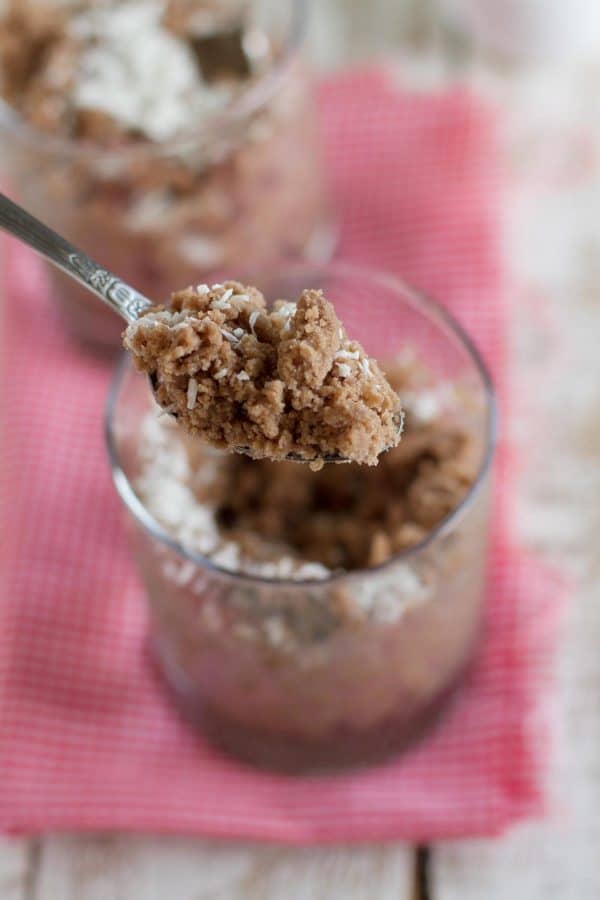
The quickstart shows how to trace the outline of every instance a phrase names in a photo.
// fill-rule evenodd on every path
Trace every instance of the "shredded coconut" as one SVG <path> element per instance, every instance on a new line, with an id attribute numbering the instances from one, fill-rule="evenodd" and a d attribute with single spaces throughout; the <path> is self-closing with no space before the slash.
<path id="1" fill-rule="evenodd" d="M 440 415 L 441 407 L 440 397 L 437 391 L 431 390 L 425 390 L 404 395 L 403 398 L 414 419 L 421 423 L 425 424 L 432 421 Z"/>
<path id="2" fill-rule="evenodd" d="M 337 363 L 336 367 L 339 375 L 343 378 L 348 378 L 351 374 L 351 368 L 347 364 L 341 363 Z"/>
<path id="3" fill-rule="evenodd" d="M 251 330 L 254 335 L 256 335 L 255 328 L 256 323 L 261 313 L 257 310 L 255 310 L 250 314 L 249 321 L 249 325 Z"/>
<path id="4" fill-rule="evenodd" d="M 145 193 L 132 200 L 129 210 L 125 212 L 127 225 L 133 232 L 138 233 L 150 232 L 161 226 L 167 216 L 171 214 L 173 199 L 166 190 L 154 190 Z"/>
<path id="5" fill-rule="evenodd" d="M 163 4 L 152 0 L 128 0 L 122 4 L 87 9 L 72 18 L 69 28 L 72 37 L 88 44 L 81 56 L 73 100 L 79 108 L 103 111 L 129 128 L 141 131 L 155 141 L 168 140 L 188 125 L 189 121 L 223 107 L 231 93 L 223 86 L 205 87 L 191 48 L 162 26 Z"/>
<path id="6" fill-rule="evenodd" d="M 179 438 L 177 426 L 170 420 L 159 420 L 151 412 L 143 421 L 141 432 L 140 451 L 141 472 L 135 483 L 135 488 L 150 513 L 179 541 L 189 549 L 210 557 L 214 563 L 229 571 L 238 571 L 262 576 L 295 580 L 322 580 L 330 576 L 330 570 L 322 564 L 286 558 L 272 562 L 259 562 L 243 554 L 239 545 L 221 535 L 215 516 L 214 506 L 199 500 L 192 488 L 192 477 L 187 454 Z M 163 570 L 165 575 L 177 585 L 190 584 L 200 594 L 205 594 L 207 588 L 200 581 L 201 571 L 191 563 L 175 564 L 166 562 Z M 210 482 L 214 480 L 215 474 L 207 458 L 206 463 Z"/>
<path id="7" fill-rule="evenodd" d="M 425 602 L 431 596 L 431 591 L 414 570 L 408 565 L 399 565 L 387 572 L 382 573 L 378 579 L 362 581 L 355 590 L 349 589 L 349 598 L 357 610 L 379 624 L 391 624 L 399 620 L 407 609 Z"/>
<path id="8" fill-rule="evenodd" d="M 187 395 L 187 409 L 193 409 L 195 405 L 197 399 L 199 386 L 197 380 L 194 378 L 190 378 L 188 382 Z"/>
<path id="9" fill-rule="evenodd" d="M 228 373 L 228 369 L 224 368 L 220 370 L 214 375 L 214 380 L 221 380 L 226 377 Z"/>
<path id="10" fill-rule="evenodd" d="M 220 310 L 231 310 L 231 305 L 227 300 L 224 294 L 223 297 L 213 300 L 210 305 L 211 309 Z"/>
<path id="11" fill-rule="evenodd" d="M 165 574 L 178 586 L 183 587 L 187 586 L 193 579 L 196 572 L 196 567 L 190 560 L 180 565 L 173 563 L 166 563 L 164 569 Z"/>
<path id="12" fill-rule="evenodd" d="M 219 328 L 222 334 L 229 342 L 233 343 L 237 343 L 238 339 L 235 334 L 223 328 Z"/>
<path id="13" fill-rule="evenodd" d="M 286 301 L 279 306 L 277 310 L 278 314 L 285 318 L 291 318 L 295 314 L 296 308 L 296 304 L 290 301 Z"/>
<path id="14" fill-rule="evenodd" d="M 287 629 L 285 625 L 279 617 L 270 617 L 264 621 L 263 626 L 268 642 L 273 646 L 280 646 L 286 641 L 287 635 Z"/>
<path id="15" fill-rule="evenodd" d="M 246 382 L 250 381 L 250 377 L 247 372 L 243 371 L 241 371 L 236 375 L 237 379 L 241 382 Z"/>
<path id="16" fill-rule="evenodd" d="M 357 351 L 349 351 L 344 349 L 340 349 L 336 354 L 336 358 L 341 359 L 345 359 L 358 360 L 360 357 L 360 353 Z"/>
<path id="17" fill-rule="evenodd" d="M 207 268 L 214 267 L 222 263 L 224 254 L 224 248 L 221 242 L 215 239 L 191 233 L 182 236 L 177 242 L 177 246 L 178 250 L 188 263 L 199 268 Z"/>

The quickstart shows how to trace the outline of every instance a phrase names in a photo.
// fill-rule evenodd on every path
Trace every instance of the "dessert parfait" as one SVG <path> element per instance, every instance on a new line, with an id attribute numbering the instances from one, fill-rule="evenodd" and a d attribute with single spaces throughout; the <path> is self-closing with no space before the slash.
<path id="1" fill-rule="evenodd" d="M 201 282 L 209 272 L 239 269 L 240 259 L 259 265 L 278 257 L 327 254 L 331 247 L 326 197 L 321 175 L 309 79 L 296 54 L 303 30 L 303 0 L 288 0 L 275 4 L 260 0 L 7 0 L 0 14 L 0 122 L 6 167 L 24 206 L 149 297 L 162 299 L 183 284 Z M 59 273 L 52 272 L 58 298 L 74 331 L 93 344 L 118 348 L 120 328 L 112 316 Z"/>
<path id="2" fill-rule="evenodd" d="M 176 341 L 172 330 L 183 324 L 157 310 L 127 336 L 144 372 L 150 357 L 172 360 L 164 377 L 179 379 L 176 395 L 155 399 L 147 383 L 128 362 L 117 375 L 108 411 L 109 448 L 116 484 L 130 514 L 132 546 L 150 603 L 153 641 L 159 663 L 183 711 L 221 749 L 254 764 L 293 772 L 367 763 L 386 757 L 417 737 L 438 713 L 468 665 L 479 632 L 484 595 L 489 475 L 493 438 L 493 398 L 485 369 L 465 336 L 440 310 L 393 280 L 343 266 L 312 273 L 278 276 L 259 293 L 237 282 L 178 293 L 169 316 L 191 315 L 206 327 L 230 330 L 236 341 L 203 345 L 216 355 L 199 378 L 185 370 L 185 360 L 198 373 L 198 332 Z M 293 408 L 295 380 L 324 366 L 326 376 L 310 389 L 319 399 L 330 385 L 344 410 L 348 399 L 373 415 L 370 432 L 380 443 L 364 444 L 363 420 L 357 416 L 358 444 L 344 444 L 344 455 L 357 461 L 319 468 L 279 459 L 291 439 L 323 454 L 322 432 L 306 432 L 279 415 L 268 421 L 284 438 L 279 446 L 274 431 L 254 457 L 228 452 L 240 439 L 220 426 L 206 442 L 202 401 L 196 426 L 189 419 L 201 393 L 213 391 L 214 377 L 227 367 L 226 386 L 217 390 L 217 407 L 234 390 L 236 399 L 229 416 L 244 419 L 256 396 L 237 395 L 238 386 L 260 393 L 265 383 L 249 361 L 260 358 L 272 381 L 282 348 L 309 355 L 306 328 L 312 316 L 325 321 L 311 366 L 279 371 L 285 405 Z M 393 438 L 386 430 L 401 407 L 405 414 L 404 433 Z M 323 410 L 316 399 L 311 409 L 318 423 Z M 301 297 L 295 305 L 278 303 L 279 297 Z M 252 427 L 245 438 L 250 445 L 259 435 Z M 339 434 L 348 437 L 352 424 L 346 421 Z M 298 292 L 298 282 L 316 287 Z M 236 377 L 250 367 L 248 380 Z"/>

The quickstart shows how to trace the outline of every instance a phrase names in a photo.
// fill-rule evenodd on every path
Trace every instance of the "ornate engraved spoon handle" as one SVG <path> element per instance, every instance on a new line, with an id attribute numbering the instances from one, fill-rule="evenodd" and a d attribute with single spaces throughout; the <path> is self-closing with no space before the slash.
<path id="1" fill-rule="evenodd" d="M 133 322 L 153 304 L 150 300 L 93 261 L 85 254 L 16 204 L 0 193 L 0 227 L 31 247 L 47 260 L 56 266 L 102 300 L 129 323 Z"/>

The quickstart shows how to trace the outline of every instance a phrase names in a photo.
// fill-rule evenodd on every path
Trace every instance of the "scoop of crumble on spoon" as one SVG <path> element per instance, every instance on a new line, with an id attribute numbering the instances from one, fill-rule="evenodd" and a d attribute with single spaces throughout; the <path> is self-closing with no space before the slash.
<path id="1" fill-rule="evenodd" d="M 380 454 L 399 443 L 403 424 L 400 402 L 375 360 L 369 358 L 359 343 L 349 339 L 332 306 L 320 290 L 305 290 L 297 302 L 277 301 L 270 310 L 258 289 L 230 280 L 224 284 L 202 285 L 175 293 L 168 308 L 155 307 L 129 326 L 124 334 L 124 345 L 132 354 L 137 368 L 150 376 L 158 405 L 176 417 L 179 424 L 214 447 L 245 453 L 251 457 L 307 462 L 316 470 L 326 462 L 353 462 L 376 465 Z"/>

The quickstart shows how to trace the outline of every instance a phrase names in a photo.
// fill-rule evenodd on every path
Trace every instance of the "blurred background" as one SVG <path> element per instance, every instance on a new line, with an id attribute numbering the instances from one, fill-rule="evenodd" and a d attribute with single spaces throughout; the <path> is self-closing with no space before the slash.
<path id="1" fill-rule="evenodd" d="M 600 4 L 595 0 L 320 0 L 313 0 L 308 51 L 319 72 L 375 62 L 391 67 L 400 84 L 418 90 L 435 90 L 450 84 L 465 84 L 497 108 L 507 164 L 505 251 L 514 303 L 510 345 L 515 386 L 511 416 L 505 425 L 522 457 L 516 526 L 528 545 L 565 567 L 577 587 L 563 626 L 560 656 L 560 688 L 556 697 L 562 725 L 561 749 L 550 787 L 557 809 L 569 806 L 569 814 L 549 823 L 520 826 L 508 836 L 491 841 L 445 843 L 430 847 L 393 847 L 304 851 L 199 845 L 193 842 L 135 838 L 61 838 L 0 844 L 0 894 L 4 900 L 102 900 L 164 897 L 169 890 L 177 900 L 220 898 L 379 898 L 449 900 L 568 898 L 583 900 L 600 896 L 597 842 L 600 831 L 600 604 L 598 539 L 600 484 L 600 299 Z"/>

